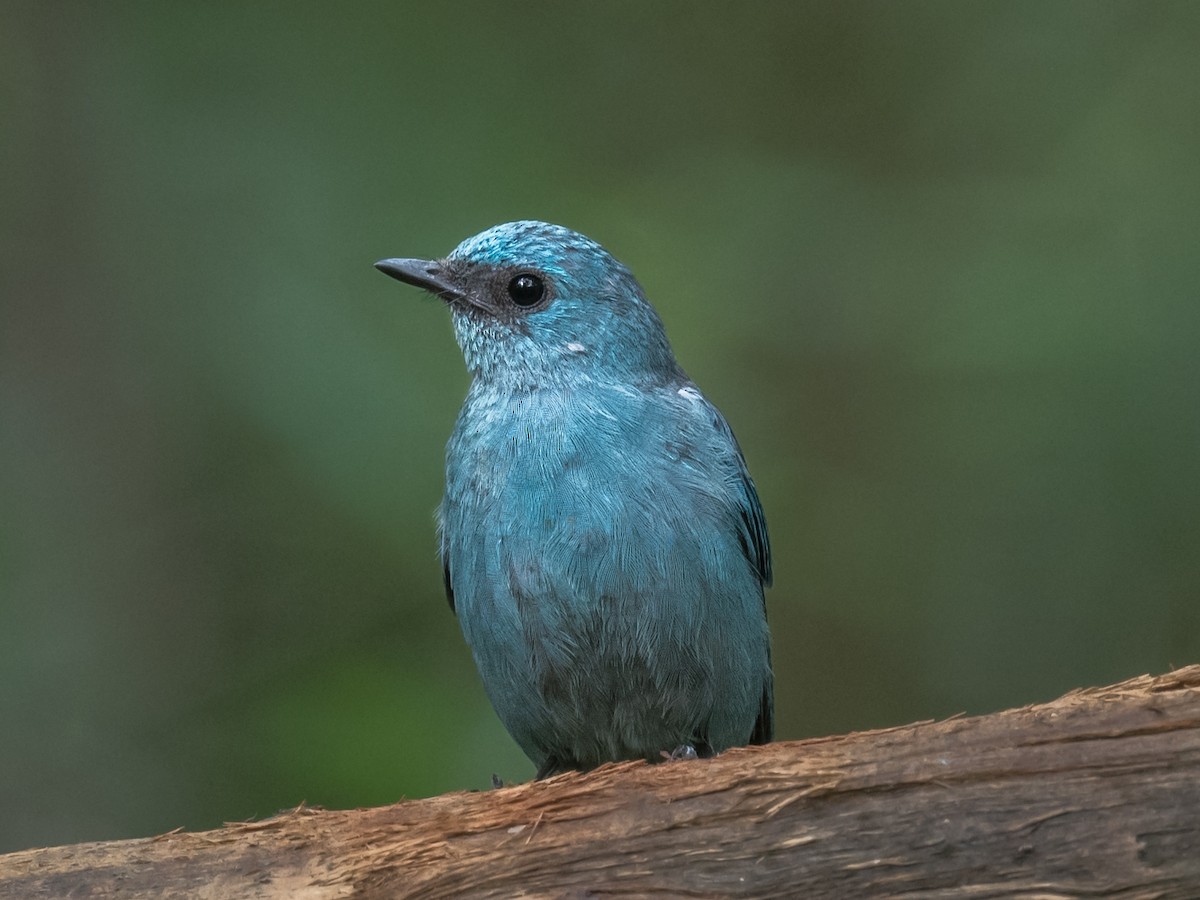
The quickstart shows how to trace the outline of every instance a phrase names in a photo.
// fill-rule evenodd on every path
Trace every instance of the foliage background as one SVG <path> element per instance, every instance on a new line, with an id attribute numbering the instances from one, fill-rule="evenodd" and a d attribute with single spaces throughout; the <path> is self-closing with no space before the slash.
<path id="1" fill-rule="evenodd" d="M 565 223 L 599 239 L 635 270 L 663 315 L 681 361 L 736 427 L 765 502 L 778 575 L 771 595 L 780 737 L 792 738 L 1000 708 L 1200 659 L 1199 405 L 1200 7 L 1186 2 L 600 3 L 175 4 L 115 2 L 5 3 L 0 9 L 0 803 L 0 850 L 212 826 L 297 804 L 368 805 L 531 776 L 531 770 L 493 717 L 441 590 L 431 513 L 440 495 L 442 448 L 467 383 L 444 310 L 372 270 L 383 255 L 439 255 L 488 224 L 529 216 Z"/>

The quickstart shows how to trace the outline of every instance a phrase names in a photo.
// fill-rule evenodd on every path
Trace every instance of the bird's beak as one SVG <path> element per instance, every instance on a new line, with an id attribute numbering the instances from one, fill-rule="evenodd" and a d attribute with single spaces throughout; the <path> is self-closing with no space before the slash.
<path id="1" fill-rule="evenodd" d="M 470 302 L 470 298 L 456 285 L 446 277 L 444 266 L 437 261 L 417 259 L 395 258 L 380 260 L 374 264 L 379 271 L 408 284 L 424 289 L 447 301 L 464 300 Z"/>

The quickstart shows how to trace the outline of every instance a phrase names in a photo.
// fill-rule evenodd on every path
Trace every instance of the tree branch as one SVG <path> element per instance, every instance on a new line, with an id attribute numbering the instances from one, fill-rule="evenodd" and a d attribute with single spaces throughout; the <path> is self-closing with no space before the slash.
<path id="1" fill-rule="evenodd" d="M 301 808 L 261 822 L 228 825 L 212 831 L 26 851 L 0 856 L 0 898 L 200 896 L 226 898 L 647 896 L 732 897 L 1077 897 L 1200 897 L 1200 665 L 1161 676 L 1136 678 L 1114 686 L 1076 691 L 1050 703 L 991 715 L 725 752 L 717 759 L 656 765 L 627 763 L 484 793 L 459 793 L 367 810 L 329 811 Z"/>

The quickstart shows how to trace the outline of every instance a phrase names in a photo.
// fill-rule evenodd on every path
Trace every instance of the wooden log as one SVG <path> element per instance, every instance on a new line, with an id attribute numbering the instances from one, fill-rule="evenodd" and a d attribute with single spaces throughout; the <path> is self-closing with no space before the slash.
<path id="1" fill-rule="evenodd" d="M 662 896 L 713 897 L 1037 897 L 1200 898 L 1200 665 L 1159 676 L 1136 678 L 1114 686 L 1075 691 L 1050 703 L 983 716 L 730 751 L 715 759 L 663 764 L 624 763 L 485 793 L 458 793 L 366 810 L 328 811 L 302 807 L 267 820 L 208 831 L 26 851 L 0 856 L 0 898 L 76 897 L 327 898 L 352 896 L 454 898 Z"/>

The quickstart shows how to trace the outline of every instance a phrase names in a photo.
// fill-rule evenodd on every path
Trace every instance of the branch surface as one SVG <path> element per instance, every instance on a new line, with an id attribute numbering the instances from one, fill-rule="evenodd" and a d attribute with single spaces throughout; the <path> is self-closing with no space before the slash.
<path id="1" fill-rule="evenodd" d="M 371 809 L 332 812 L 302 807 L 274 818 L 202 832 L 26 851 L 0 856 L 0 898 L 185 896 L 205 898 L 466 897 L 936 897 L 940 898 L 1037 897 L 1200 898 L 1200 665 L 1102 688 L 1081 689 L 1049 703 L 983 716 L 730 751 L 715 759 L 659 765 L 624 763 L 485 793 L 458 793 Z"/>

